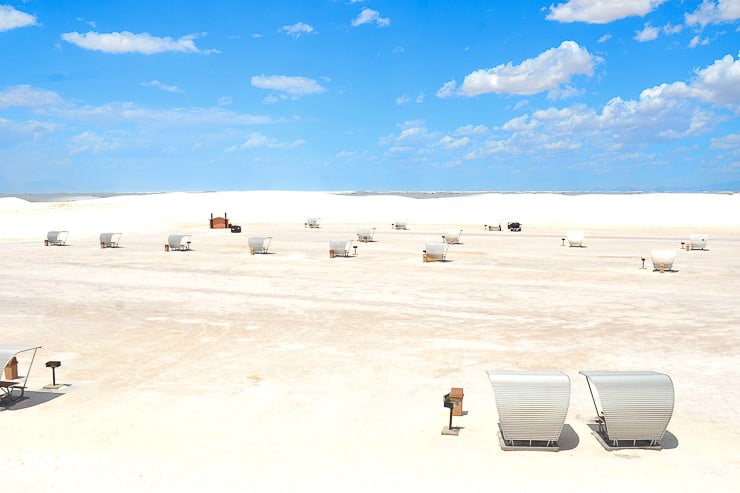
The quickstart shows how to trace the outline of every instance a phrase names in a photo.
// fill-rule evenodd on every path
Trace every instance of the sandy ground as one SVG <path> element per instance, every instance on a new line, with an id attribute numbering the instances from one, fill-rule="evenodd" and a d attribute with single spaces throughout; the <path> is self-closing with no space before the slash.
<path id="1" fill-rule="evenodd" d="M 15 491 L 325 491 L 665 491 L 733 491 L 740 482 L 740 397 L 738 355 L 740 336 L 740 209 L 737 195 L 610 196 L 498 195 L 424 199 L 281 192 L 253 192 L 122 197 L 63 203 L 34 203 L 0 198 L 0 344 L 41 344 L 28 380 L 27 399 L 5 406 L 0 415 L 4 451 L 0 459 L 4 486 Z M 581 370 L 655 370 L 672 376 L 677 403 L 661 450 L 605 451 L 589 431 L 595 411 Z M 505 452 L 499 449 L 494 395 L 485 370 L 563 370 L 571 379 L 571 401 L 559 452 Z M 448 262 L 422 263 L 422 248 L 450 229 L 462 229 L 461 244 L 449 247 Z M 357 256 L 329 258 L 329 239 L 355 239 L 358 226 L 376 227 L 375 242 L 357 244 Z M 453 387 L 463 387 L 465 416 L 453 418 L 459 437 L 440 435 L 449 418 L 441 397 Z M 677 248 L 675 272 L 654 273 L 648 256 L 654 248 Z M 192 233 L 192 252 L 164 252 L 168 233 Z M 561 238 L 569 226 L 587 229 L 586 248 L 563 248 Z M 207 229 L 208 216 L 226 212 L 243 233 Z M 247 237 L 272 235 L 271 254 L 249 255 Z M 707 251 L 678 250 L 691 233 L 710 233 Z M 122 231 L 121 249 L 99 249 L 99 232 Z M 66 247 L 44 247 L 47 230 L 69 229 Z M 484 231 L 482 224 L 521 220 L 523 232 Z M 43 389 L 52 380 L 48 360 L 60 360 L 57 390 Z M 309 215 L 323 218 L 320 229 L 303 228 Z M 394 231 L 391 222 L 409 218 L 409 231 Z M 21 374 L 28 370 L 29 352 L 19 355 Z"/>

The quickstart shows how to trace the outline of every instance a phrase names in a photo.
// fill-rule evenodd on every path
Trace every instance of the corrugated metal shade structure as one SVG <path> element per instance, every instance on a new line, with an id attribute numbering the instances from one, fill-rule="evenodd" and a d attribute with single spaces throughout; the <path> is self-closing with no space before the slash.
<path id="1" fill-rule="evenodd" d="M 23 376 L 23 381 L 17 385 L 21 392 L 21 397 L 23 395 L 32 366 L 35 359 L 36 352 L 42 346 L 24 346 L 0 345 L 0 362 L 2 365 L 0 372 L 1 377 L 4 378 L 4 370 L 7 365 L 14 357 L 20 353 L 28 351 L 33 351 L 28 369 Z M 13 389 L 11 387 L 5 387 L 9 396 Z"/>
<path id="2" fill-rule="evenodd" d="M 611 441 L 613 446 L 619 446 L 619 441 L 631 441 L 634 446 L 638 446 L 638 442 L 648 441 L 650 445 L 656 445 L 658 440 L 662 439 L 673 413 L 674 405 L 674 387 L 671 378 L 667 375 L 652 371 L 580 371 L 586 377 L 601 426 L 601 432 L 605 438 Z"/>
<path id="3" fill-rule="evenodd" d="M 563 428 L 570 400 L 570 379 L 565 373 L 558 371 L 486 371 L 494 391 L 500 423 L 499 423 L 502 441 L 502 448 L 532 448 L 534 442 L 546 442 L 544 448 L 558 450 L 557 444 Z"/>
<path id="4" fill-rule="evenodd" d="M 122 233 L 101 233 L 99 242 L 107 248 L 118 248 L 119 244 Z"/>
<path id="5" fill-rule="evenodd" d="M 168 245 L 171 250 L 179 250 L 181 251 L 190 250 L 191 239 L 191 235 L 172 234 L 168 236 Z"/>

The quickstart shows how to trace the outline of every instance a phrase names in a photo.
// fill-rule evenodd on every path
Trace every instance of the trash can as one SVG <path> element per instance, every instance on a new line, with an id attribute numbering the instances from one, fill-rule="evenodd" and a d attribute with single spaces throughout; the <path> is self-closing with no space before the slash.
<path id="1" fill-rule="evenodd" d="M 18 378 L 18 361 L 14 356 L 7 364 L 5 368 L 5 380 L 13 380 Z"/>

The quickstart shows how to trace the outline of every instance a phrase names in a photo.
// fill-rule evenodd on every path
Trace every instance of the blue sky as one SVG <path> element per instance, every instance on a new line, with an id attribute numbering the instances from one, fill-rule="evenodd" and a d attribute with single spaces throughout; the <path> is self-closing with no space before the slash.
<path id="1" fill-rule="evenodd" d="M 0 0 L 0 193 L 283 189 L 288 190 L 646 190 L 740 190 L 740 0 L 464 1 L 287 0 L 283 1 L 10 1 Z"/>

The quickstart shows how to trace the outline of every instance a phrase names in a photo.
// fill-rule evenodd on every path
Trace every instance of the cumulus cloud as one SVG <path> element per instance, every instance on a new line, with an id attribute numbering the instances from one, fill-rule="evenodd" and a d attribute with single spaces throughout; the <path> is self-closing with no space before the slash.
<path id="1" fill-rule="evenodd" d="M 96 154 L 100 152 L 114 149 L 120 146 L 120 141 L 104 137 L 92 132 L 86 131 L 72 137 L 68 144 L 70 156 L 86 152 Z"/>
<path id="2" fill-rule="evenodd" d="M 517 65 L 510 63 L 502 64 L 491 69 L 480 69 L 466 76 L 459 91 L 455 91 L 455 82 L 451 81 L 444 84 L 437 92 L 437 97 L 448 97 L 454 94 L 458 95 L 471 96 L 488 93 L 505 93 L 523 95 L 529 95 L 558 89 L 562 84 L 567 84 L 574 75 L 592 76 L 594 66 L 602 61 L 601 58 L 592 55 L 584 48 L 572 41 L 563 41 L 559 47 L 549 49 L 534 58 L 528 59 Z"/>
<path id="3" fill-rule="evenodd" d="M 578 142 L 600 145 L 604 148 L 636 147 L 703 134 L 714 128 L 721 118 L 707 105 L 727 108 L 740 115 L 740 60 L 728 55 L 705 68 L 697 70 L 694 78 L 687 82 L 675 82 L 644 89 L 637 100 L 624 100 L 618 97 L 613 98 L 599 109 L 594 109 L 584 105 L 576 105 L 566 108 L 550 108 L 513 118 L 502 126 L 501 130 L 509 131 L 515 139 L 532 142 L 535 137 L 555 141 L 567 142 L 571 145 Z"/>
<path id="4" fill-rule="evenodd" d="M 394 152 L 404 152 L 413 148 L 414 145 L 425 144 L 439 139 L 438 133 L 430 133 L 427 129 L 424 120 L 409 120 L 397 125 L 399 130 L 398 134 L 384 137 L 379 140 L 382 145 L 390 145 Z"/>
<path id="5" fill-rule="evenodd" d="M 273 75 L 271 76 L 261 75 L 251 77 L 251 85 L 258 88 L 275 91 L 286 97 L 294 99 L 307 95 L 325 93 L 326 89 L 313 79 L 297 76 L 291 76 Z"/>
<path id="6" fill-rule="evenodd" d="M 314 31 L 313 27 L 307 24 L 302 22 L 297 23 L 292 25 L 284 26 L 278 31 L 283 32 L 292 37 L 297 38 L 304 34 L 308 34 Z"/>
<path id="7" fill-rule="evenodd" d="M 410 103 L 410 98 L 406 95 L 404 93 L 404 95 L 397 97 L 395 101 L 396 103 L 396 105 L 403 105 L 408 103 L 409 101 Z"/>
<path id="8" fill-rule="evenodd" d="M 142 82 L 141 85 L 147 87 L 154 87 L 167 92 L 176 93 L 182 93 L 183 91 L 179 88 L 177 86 L 164 84 L 157 80 L 153 80 L 148 82 Z"/>
<path id="9" fill-rule="evenodd" d="M 306 142 L 300 139 L 290 142 L 282 142 L 275 138 L 270 138 L 258 132 L 252 132 L 245 142 L 237 146 L 232 146 L 226 149 L 227 152 L 232 152 L 238 150 L 266 149 L 294 148 L 304 144 Z"/>
<path id="10" fill-rule="evenodd" d="M 710 41 L 709 40 L 708 38 L 702 38 L 701 36 L 697 35 L 690 40 L 689 46 L 690 48 L 694 48 L 698 46 L 704 46 L 708 45 Z"/>
<path id="11" fill-rule="evenodd" d="M 356 27 L 364 24 L 368 24 L 375 23 L 379 27 L 387 27 L 390 23 L 390 19 L 381 17 L 379 12 L 368 8 L 364 8 L 358 16 L 352 22 L 352 26 Z"/>
<path id="12" fill-rule="evenodd" d="M 564 3 L 550 6 L 546 19 L 565 23 L 576 22 L 582 22 L 598 24 L 603 24 L 628 17 L 635 16 L 645 16 L 667 0 L 570 0 Z"/>
<path id="13" fill-rule="evenodd" d="M 723 150 L 731 150 L 740 151 L 740 133 L 732 134 L 720 137 L 717 137 L 710 139 L 710 148 L 714 149 Z"/>
<path id="14" fill-rule="evenodd" d="M 645 23 L 643 29 L 640 31 L 636 31 L 634 39 L 640 42 L 644 42 L 651 41 L 657 39 L 659 34 L 660 30 L 656 27 L 651 26 L 650 23 Z"/>
<path id="15" fill-rule="evenodd" d="M 384 138 L 379 144 L 387 146 L 389 154 L 406 159 L 426 160 L 431 155 L 437 155 L 439 161 L 461 159 L 469 160 L 490 159 L 498 156 L 525 155 L 539 156 L 549 153 L 580 151 L 580 155 L 618 152 L 619 158 L 646 154 L 652 146 L 707 134 L 732 118 L 728 110 L 740 115 L 740 52 L 737 57 L 728 55 L 696 71 L 690 80 L 667 83 L 644 89 L 636 99 L 625 99 L 616 96 L 598 108 L 581 103 L 561 108 L 553 107 L 535 110 L 512 118 L 499 126 L 491 128 L 471 125 L 460 127 L 454 132 L 429 130 L 424 122 L 414 121 L 404 122 L 395 134 Z M 712 141 L 711 148 L 730 152 L 737 147 L 740 139 L 736 133 Z"/>
<path id="16" fill-rule="evenodd" d="M 740 114 L 740 52 L 737 59 L 728 54 L 704 69 L 696 70 L 694 79 L 688 83 L 676 82 L 669 84 L 665 84 L 644 90 L 643 94 L 654 98 L 662 97 L 694 99 L 700 102 L 725 106 Z"/>
<path id="17" fill-rule="evenodd" d="M 450 150 L 459 149 L 470 145 L 471 141 L 470 137 L 464 137 L 457 139 L 454 138 L 449 135 L 445 135 L 439 142 L 443 147 Z"/>
<path id="18" fill-rule="evenodd" d="M 63 33 L 60 38 L 81 48 L 89 50 L 115 54 L 132 53 L 139 53 L 148 55 L 169 52 L 198 53 L 210 53 L 217 52 L 217 50 L 201 50 L 195 44 L 194 40 L 198 38 L 200 34 L 191 34 L 175 39 L 168 37 L 156 37 L 147 33 L 135 34 L 128 31 L 107 33 L 90 32 L 82 33 L 75 32 Z"/>
<path id="19" fill-rule="evenodd" d="M 0 32 L 6 31 L 17 28 L 31 26 L 36 26 L 38 25 L 36 16 L 17 10 L 9 5 L 0 5 Z"/>
<path id="20" fill-rule="evenodd" d="M 468 136 L 474 136 L 478 137 L 486 135 L 490 132 L 487 126 L 481 125 L 464 125 L 466 126 L 458 127 L 454 132 L 455 135 Z"/>
<path id="21" fill-rule="evenodd" d="M 679 24 L 680 25 L 675 25 L 675 26 L 669 23 L 667 23 L 667 24 L 663 26 L 662 30 L 665 35 L 671 35 L 680 33 L 683 29 L 683 26 Z"/>
<path id="22" fill-rule="evenodd" d="M 719 0 L 715 2 L 712 0 L 704 0 L 700 6 L 694 12 L 685 14 L 685 21 L 687 25 L 692 26 L 698 25 L 704 27 L 709 24 L 717 24 L 733 22 L 740 18 L 740 1 L 736 0 Z"/>
<path id="23" fill-rule="evenodd" d="M 436 96 L 440 98 L 446 98 L 454 96 L 456 93 L 456 81 L 452 80 L 445 83 L 443 85 L 436 93 Z"/>
<path id="24" fill-rule="evenodd" d="M 189 107 L 166 110 L 155 110 L 128 102 L 113 102 L 101 105 L 79 105 L 66 101 L 55 92 L 37 88 L 27 85 L 16 85 L 0 91 L 0 109 L 12 107 L 22 107 L 27 108 L 38 114 L 50 117 L 83 122 L 124 122 L 155 127 L 176 128 L 226 125 L 231 126 L 247 126 L 279 123 L 285 120 L 262 115 L 244 114 L 216 107 L 212 108 Z"/>
<path id="25" fill-rule="evenodd" d="M 0 93 L 0 109 L 12 107 L 43 107 L 59 105 L 63 102 L 62 98 L 55 92 L 42 89 L 38 89 L 28 85 L 16 85 L 6 89 Z"/>

